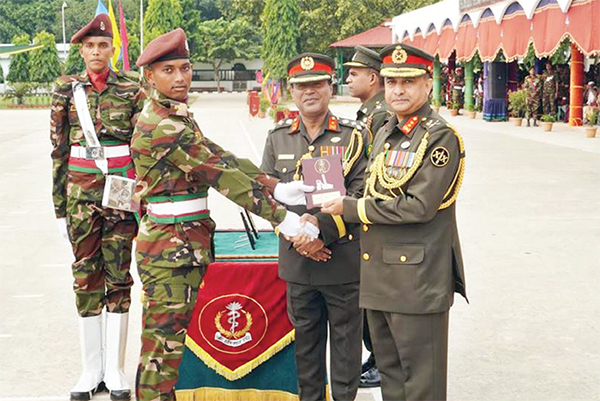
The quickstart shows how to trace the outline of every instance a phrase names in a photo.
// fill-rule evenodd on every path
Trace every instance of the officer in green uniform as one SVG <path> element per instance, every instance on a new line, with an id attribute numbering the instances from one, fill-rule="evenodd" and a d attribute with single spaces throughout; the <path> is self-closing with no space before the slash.
<path id="1" fill-rule="evenodd" d="M 369 134 L 369 141 L 368 150 L 372 145 L 374 136 L 391 115 L 385 102 L 382 77 L 380 76 L 381 58 L 377 52 L 362 46 L 356 46 L 354 54 L 351 61 L 343 65 L 350 67 L 346 81 L 351 96 L 359 98 L 362 103 L 357 113 L 357 121 L 361 122 Z M 380 383 L 380 375 L 376 363 L 368 327 L 368 321 L 365 317 L 363 331 L 363 340 L 365 347 L 370 353 L 368 360 L 362 365 L 362 373 L 359 387 L 378 387 Z"/>
<path id="2" fill-rule="evenodd" d="M 304 206 L 288 206 L 288 210 L 293 210 L 319 227 L 321 235 L 307 246 L 300 246 L 280 239 L 279 256 L 279 276 L 287 282 L 288 315 L 296 331 L 296 359 L 300 399 L 304 401 L 326 400 L 326 349 L 328 325 L 330 333 L 331 388 L 334 400 L 354 400 L 360 379 L 362 324 L 362 314 L 358 304 L 359 276 L 359 225 L 347 224 L 341 217 L 320 213 L 318 208 L 308 209 Z M 333 93 L 332 80 L 334 61 L 327 56 L 311 53 L 304 53 L 292 59 L 288 65 L 288 79 L 293 100 L 299 111 L 299 117 L 280 121 L 267 137 L 261 169 L 285 182 L 301 179 L 302 174 L 301 163 L 302 159 L 342 154 L 346 188 L 349 194 L 360 196 L 366 163 L 365 150 L 367 136 L 354 121 L 337 118 L 327 109 Z"/>
<path id="3" fill-rule="evenodd" d="M 205 137 L 190 112 L 186 103 L 191 82 L 192 70 L 185 32 L 180 28 L 162 35 L 150 42 L 137 61 L 137 67 L 145 66 L 145 77 L 152 88 L 135 128 L 131 146 L 137 177 L 136 196 L 144 213 L 137 238 L 136 259 L 143 290 L 143 319 L 140 362 L 137 373 L 136 396 L 139 401 L 161 401 L 174 399 L 174 386 L 177 382 L 186 331 L 206 266 L 214 259 L 212 238 L 215 227 L 207 205 L 207 190 L 212 187 L 237 204 L 277 225 L 280 232 L 287 236 L 295 236 L 301 233 L 300 216 L 287 210 L 273 199 L 272 191 L 278 192 L 280 198 L 285 200 L 303 187 L 301 182 L 290 185 L 279 184 L 277 180 L 261 171 L 248 160 L 237 158 Z M 309 237 L 316 238 L 319 230 L 308 222 L 302 229 Z"/>
<path id="4" fill-rule="evenodd" d="M 377 52 L 362 46 L 356 46 L 354 54 L 351 61 L 343 64 L 349 68 L 347 80 L 350 95 L 360 99 L 362 104 L 357 112 L 357 119 L 368 132 L 371 140 L 390 115 L 384 98 L 383 81 L 380 75 L 381 58 Z"/>
<path id="5" fill-rule="evenodd" d="M 432 85 L 433 57 L 419 49 L 400 43 L 383 48 L 381 74 L 385 79 L 386 104 L 396 113 L 377 134 L 367 169 L 364 196 L 360 198 L 347 196 L 327 203 L 322 211 L 335 214 L 343 214 L 345 221 L 362 223 L 361 244 L 361 274 L 360 305 L 366 309 L 375 353 L 381 376 L 383 400 L 446 400 L 448 317 L 455 291 L 466 297 L 462 259 L 455 215 L 455 201 L 462 182 L 464 167 L 464 150 L 461 137 L 429 106 L 428 98 Z"/>
<path id="6" fill-rule="evenodd" d="M 80 75 L 63 76 L 57 80 L 52 102 L 51 119 L 51 132 L 53 172 L 53 200 L 60 231 L 70 240 L 75 258 L 72 266 L 76 303 L 78 312 L 83 372 L 71 393 L 71 400 L 89 400 L 92 394 L 107 385 L 112 400 L 129 400 L 131 390 L 122 372 L 127 334 L 128 312 L 131 302 L 130 291 L 133 281 L 129 271 L 133 239 L 137 230 L 137 224 L 133 213 L 101 206 L 105 184 L 105 174 L 133 177 L 133 167 L 128 146 L 141 100 L 138 75 L 133 73 L 115 73 L 108 68 L 108 62 L 113 53 L 111 24 L 107 15 L 99 15 L 70 38 L 73 45 L 81 44 L 80 53 L 86 63 L 86 70 Z M 106 306 L 105 345 L 102 344 L 102 311 Z M 94 152 L 104 157 L 93 157 Z"/>

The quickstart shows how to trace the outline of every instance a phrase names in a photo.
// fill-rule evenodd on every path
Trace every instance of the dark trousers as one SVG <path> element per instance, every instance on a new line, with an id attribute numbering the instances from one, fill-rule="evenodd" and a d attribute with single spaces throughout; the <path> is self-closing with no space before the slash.
<path id="1" fill-rule="evenodd" d="M 373 347 L 369 329 L 367 316 L 367 312 L 368 311 L 364 310 L 363 323 L 363 342 L 366 348 L 370 353 L 368 359 L 364 365 L 367 365 L 368 369 L 365 369 L 365 371 L 371 368 L 376 366 L 376 362 L 373 350 Z"/>
<path id="2" fill-rule="evenodd" d="M 381 376 L 381 386 L 383 400 L 398 401 L 421 401 L 446 400 L 448 338 L 448 313 L 414 315 L 367 310 L 367 314 L 377 363 Z"/>
<path id="3" fill-rule="evenodd" d="M 359 283 L 314 286 L 297 284 L 287 282 L 288 315 L 295 329 L 296 360 L 300 401 L 321 401 L 326 399 L 326 381 L 327 377 L 326 360 L 326 351 L 328 328 L 331 336 L 330 346 L 331 386 L 333 399 L 337 401 L 350 401 L 355 399 L 361 374 L 362 332 L 362 310 L 358 307 Z"/>

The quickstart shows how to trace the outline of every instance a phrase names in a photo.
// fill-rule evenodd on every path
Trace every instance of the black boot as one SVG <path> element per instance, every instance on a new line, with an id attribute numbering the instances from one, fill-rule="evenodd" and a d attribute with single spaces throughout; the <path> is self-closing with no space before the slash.
<path id="1" fill-rule="evenodd" d="M 89 401 L 94 394 L 105 391 L 106 389 L 104 382 L 100 382 L 96 388 L 90 391 L 81 392 L 79 391 L 74 391 L 70 392 L 70 401 Z"/>
<path id="2" fill-rule="evenodd" d="M 381 383 L 381 379 L 379 371 L 377 367 L 378 366 L 374 366 L 366 372 L 361 375 L 359 385 L 360 388 L 367 388 L 380 387 Z"/>

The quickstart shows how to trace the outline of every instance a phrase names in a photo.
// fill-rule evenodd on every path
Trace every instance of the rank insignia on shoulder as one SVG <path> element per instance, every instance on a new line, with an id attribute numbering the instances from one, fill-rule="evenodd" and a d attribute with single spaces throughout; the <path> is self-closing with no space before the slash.
<path id="1" fill-rule="evenodd" d="M 448 150 L 444 147 L 439 146 L 441 147 L 437 147 L 432 151 L 430 159 L 433 165 L 437 167 L 443 167 L 447 165 L 450 159 L 450 154 Z"/>
<path id="2" fill-rule="evenodd" d="M 426 124 L 427 128 L 432 128 L 436 126 L 441 124 L 442 123 L 438 120 L 434 119 L 427 119 L 427 121 L 425 121 L 425 126 Z"/>

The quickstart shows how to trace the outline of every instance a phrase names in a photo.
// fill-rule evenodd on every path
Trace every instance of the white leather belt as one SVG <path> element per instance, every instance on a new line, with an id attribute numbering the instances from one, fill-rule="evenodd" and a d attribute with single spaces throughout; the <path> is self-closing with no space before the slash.
<path id="1" fill-rule="evenodd" d="M 190 214 L 207 210 L 207 197 L 201 198 L 178 201 L 172 201 L 156 203 L 148 203 L 148 213 L 159 216 L 178 216 Z"/>
<path id="2" fill-rule="evenodd" d="M 118 145 L 114 146 L 103 146 L 105 158 L 113 158 L 126 156 L 130 155 L 130 150 L 128 145 Z M 86 159 L 86 148 L 81 146 L 71 146 L 70 155 L 72 158 Z"/>

